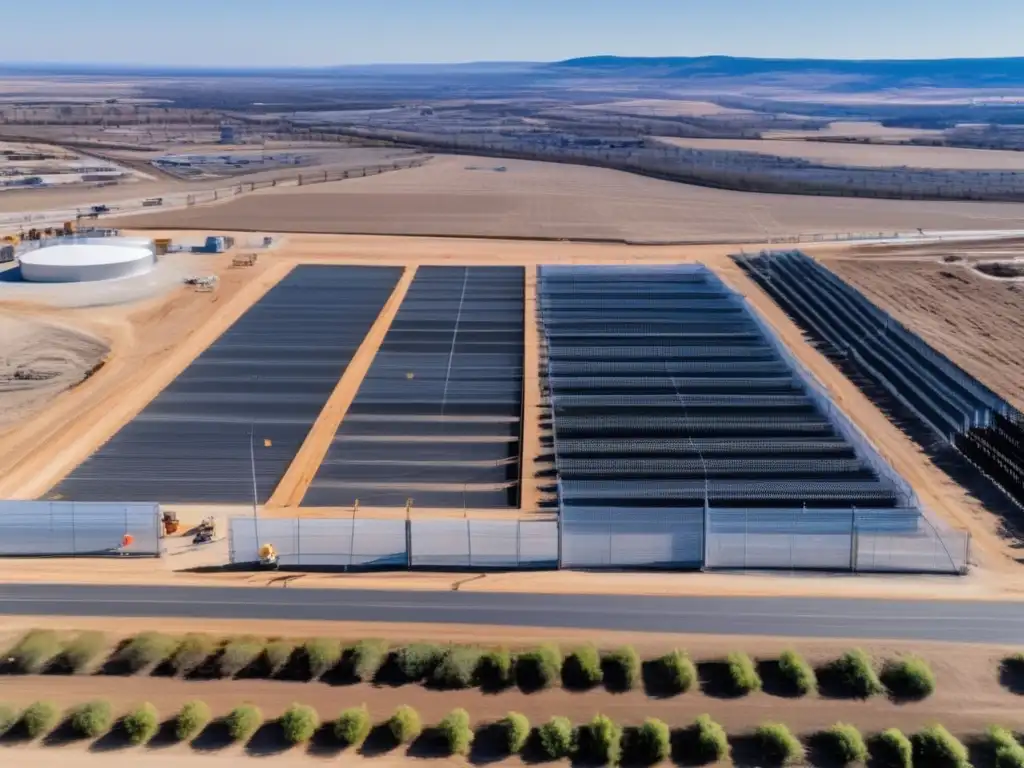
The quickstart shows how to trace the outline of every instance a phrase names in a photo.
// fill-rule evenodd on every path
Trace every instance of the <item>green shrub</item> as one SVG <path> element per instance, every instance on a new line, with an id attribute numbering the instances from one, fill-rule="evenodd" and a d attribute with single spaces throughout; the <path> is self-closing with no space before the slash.
<path id="1" fill-rule="evenodd" d="M 431 675 L 443 655 L 443 650 L 435 644 L 423 643 L 414 643 L 401 647 L 395 651 L 395 661 L 404 678 L 410 682 L 419 682 Z"/>
<path id="2" fill-rule="evenodd" d="M 155 666 L 165 661 L 174 654 L 178 644 L 178 640 L 171 636 L 156 632 L 144 632 L 130 639 L 121 649 L 118 654 L 118 660 L 125 664 L 130 672 L 137 673 Z"/>
<path id="3" fill-rule="evenodd" d="M 967 749 L 961 742 L 940 725 L 932 725 L 919 732 L 912 737 L 914 764 L 934 768 L 970 768 Z"/>
<path id="4" fill-rule="evenodd" d="M 320 726 L 320 719 L 316 710 L 310 706 L 298 704 L 292 704 L 282 715 L 278 721 L 283 733 L 286 742 L 292 745 L 302 744 L 310 741 Z"/>
<path id="5" fill-rule="evenodd" d="M 235 708 L 227 717 L 225 721 L 230 737 L 233 741 L 247 741 L 259 729 L 263 722 L 263 716 L 261 710 L 253 705 L 246 704 Z"/>
<path id="6" fill-rule="evenodd" d="M 68 722 L 73 732 L 80 737 L 89 738 L 95 738 L 109 731 L 113 723 L 113 714 L 110 702 L 105 700 L 97 700 L 77 707 L 71 712 Z"/>
<path id="7" fill-rule="evenodd" d="M 519 683 L 524 689 L 531 690 L 549 688 L 557 684 L 561 676 L 562 658 L 560 650 L 556 645 L 546 644 L 520 654 L 516 660 L 516 676 Z"/>
<path id="8" fill-rule="evenodd" d="M 185 704 L 175 718 L 174 728 L 176 738 L 180 741 L 190 740 L 199 734 L 207 726 L 211 719 L 211 712 L 207 704 L 200 700 L 194 700 Z"/>
<path id="9" fill-rule="evenodd" d="M 727 663 L 730 685 L 734 694 L 743 695 L 760 691 L 762 687 L 762 682 L 755 665 L 749 656 L 743 653 L 734 652 L 729 654 L 727 658 Z"/>
<path id="10" fill-rule="evenodd" d="M 641 661 L 635 649 L 631 646 L 624 646 L 604 654 L 603 664 L 605 673 L 605 683 L 608 688 L 614 691 L 627 691 L 633 689 L 639 681 L 641 676 Z"/>
<path id="11" fill-rule="evenodd" d="M 37 739 L 49 733 L 57 723 L 59 716 L 59 709 L 50 701 L 37 701 L 29 706 L 22 714 L 20 720 L 21 728 L 29 739 Z"/>
<path id="12" fill-rule="evenodd" d="M 575 649 L 564 661 L 564 677 L 566 682 L 570 687 L 591 688 L 600 683 L 603 678 L 601 659 L 598 650 L 592 645 L 588 645 Z"/>
<path id="13" fill-rule="evenodd" d="M 182 638 L 170 660 L 170 665 L 176 675 L 187 675 L 193 672 L 203 665 L 216 651 L 219 642 L 207 634 L 190 634 Z"/>
<path id="14" fill-rule="evenodd" d="M 108 646 L 108 640 L 104 632 L 88 631 L 80 633 L 66 643 L 58 659 L 58 663 L 64 670 L 74 673 L 82 672 L 94 662 Z"/>
<path id="15" fill-rule="evenodd" d="M 708 715 L 704 714 L 698 717 L 693 725 L 694 737 L 693 741 L 695 757 L 702 762 L 709 763 L 727 760 L 730 754 L 730 748 L 727 736 L 723 727 Z"/>
<path id="16" fill-rule="evenodd" d="M 773 763 L 783 765 L 793 765 L 801 763 L 805 756 L 805 750 L 802 744 L 790 731 L 786 725 L 770 722 L 761 725 L 755 731 L 755 737 L 759 745 L 764 758 Z"/>
<path id="17" fill-rule="evenodd" d="M 477 669 L 477 675 L 482 687 L 493 689 L 501 689 L 513 684 L 513 660 L 511 654 L 506 648 L 485 650 L 480 659 Z"/>
<path id="18" fill-rule="evenodd" d="M 14 671 L 23 674 L 35 674 L 41 672 L 61 651 L 61 641 L 56 631 L 48 630 L 34 629 L 25 634 L 8 652 L 9 662 Z"/>
<path id="19" fill-rule="evenodd" d="M 924 699 L 935 691 L 935 679 L 934 674 L 927 662 L 917 656 L 910 656 L 890 661 L 884 666 L 881 681 L 892 695 L 900 698 L 915 699 Z"/>
<path id="20" fill-rule="evenodd" d="M 668 725 L 659 719 L 649 718 L 635 731 L 629 747 L 631 755 L 634 760 L 644 765 L 652 765 L 667 760 L 671 752 L 671 733 Z"/>
<path id="21" fill-rule="evenodd" d="M 302 643 L 301 652 L 309 679 L 317 680 L 337 666 L 342 657 L 343 649 L 340 641 L 328 638 L 315 638 Z"/>
<path id="22" fill-rule="evenodd" d="M 281 672 L 290 662 L 295 652 L 296 646 L 296 641 L 285 639 L 276 639 L 267 643 L 263 653 L 263 657 L 269 676 L 274 676 Z"/>
<path id="23" fill-rule="evenodd" d="M 20 718 L 20 711 L 8 705 L 0 705 L 0 738 L 8 733 L 18 722 Z"/>
<path id="24" fill-rule="evenodd" d="M 153 704 L 145 703 L 126 715 L 122 721 L 124 730 L 131 744 L 136 745 L 145 745 L 156 735 L 160 726 L 159 715 Z"/>
<path id="25" fill-rule="evenodd" d="M 854 726 L 840 722 L 827 729 L 823 734 L 824 739 L 834 757 L 841 765 L 845 766 L 857 763 L 866 763 L 869 756 L 868 750 L 860 731 Z"/>
<path id="26" fill-rule="evenodd" d="M 334 735 L 343 744 L 354 749 L 360 748 L 368 736 L 372 728 L 372 723 L 368 709 L 365 705 L 346 709 L 340 714 L 334 725 Z"/>
<path id="27" fill-rule="evenodd" d="M 375 639 L 361 640 L 351 649 L 349 660 L 351 672 L 354 678 L 361 682 L 372 682 L 387 657 L 389 645 L 386 641 Z"/>
<path id="28" fill-rule="evenodd" d="M 867 698 L 884 693 L 885 689 L 876 673 L 870 657 L 862 650 L 855 649 L 846 653 L 829 665 L 829 671 L 835 676 L 837 683 L 852 695 L 862 698 Z"/>
<path id="29" fill-rule="evenodd" d="M 265 651 L 267 646 L 266 642 L 259 638 L 246 636 L 229 640 L 225 645 L 217 661 L 218 674 L 225 678 L 232 678 L 253 665 Z"/>
<path id="30" fill-rule="evenodd" d="M 460 756 L 468 755 L 473 741 L 474 735 L 470 722 L 470 716 L 465 709 L 457 708 L 447 715 L 439 724 L 438 729 L 447 746 L 448 754 Z"/>
<path id="31" fill-rule="evenodd" d="M 619 764 L 622 754 L 622 728 L 607 716 L 598 714 L 583 730 L 580 741 L 580 750 L 599 765 L 606 766 L 614 766 Z"/>
<path id="32" fill-rule="evenodd" d="M 1024 768 L 1024 747 L 1017 740 L 1012 732 L 1006 729 L 997 727 L 992 727 L 987 730 L 987 735 L 994 759 L 994 768 Z"/>
<path id="33" fill-rule="evenodd" d="M 883 768 L 913 768 L 913 747 L 910 741 L 899 729 L 890 728 L 877 736 L 873 744 L 873 751 L 878 765 Z"/>
<path id="34" fill-rule="evenodd" d="M 817 679 L 813 668 L 796 652 L 792 650 L 786 650 L 781 654 L 778 662 L 780 674 L 793 691 L 802 696 L 810 694 L 817 690 Z"/>
<path id="35" fill-rule="evenodd" d="M 538 736 L 540 745 L 544 755 L 551 760 L 557 760 L 570 757 L 575 749 L 575 733 L 571 722 L 566 717 L 554 717 L 538 728 Z"/>
<path id="36" fill-rule="evenodd" d="M 472 687 L 477 679 L 477 672 L 481 659 L 481 652 L 478 648 L 463 646 L 451 646 L 444 653 L 439 662 L 435 667 L 431 676 L 432 682 L 437 686 L 448 689 L 463 689 Z"/>
<path id="37" fill-rule="evenodd" d="M 668 692 L 681 694 L 690 690 L 697 678 L 697 671 L 695 665 L 685 652 L 676 649 L 657 660 L 657 675 L 659 682 Z"/>
<path id="38" fill-rule="evenodd" d="M 512 711 L 502 721 L 502 726 L 505 728 L 507 749 L 510 755 L 516 755 L 520 753 L 525 746 L 530 736 L 531 728 L 528 718 L 523 714 Z"/>
<path id="39" fill-rule="evenodd" d="M 399 745 L 408 744 L 417 738 L 422 731 L 421 721 L 418 713 L 414 708 L 407 706 L 401 706 L 395 712 L 387 723 L 389 731 L 394 739 Z"/>

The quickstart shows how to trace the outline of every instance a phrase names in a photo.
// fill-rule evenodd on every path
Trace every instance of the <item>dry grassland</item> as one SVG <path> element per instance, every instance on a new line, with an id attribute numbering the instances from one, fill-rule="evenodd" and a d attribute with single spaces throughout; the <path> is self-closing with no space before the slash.
<path id="1" fill-rule="evenodd" d="M 1013 151 L 969 149 L 963 148 L 824 142 L 793 140 L 700 139 L 669 137 L 659 137 L 659 141 L 681 147 L 704 150 L 723 150 L 802 159 L 829 164 L 870 167 L 903 167 L 970 170 L 1024 170 L 1024 153 Z"/>
<path id="2" fill-rule="evenodd" d="M 708 101 L 659 99 L 638 99 L 589 105 L 577 108 L 587 110 L 649 116 L 686 117 L 698 117 L 735 114 L 753 114 L 750 110 L 729 108 Z"/>
<path id="3" fill-rule="evenodd" d="M 817 137 L 854 138 L 875 139 L 887 141 L 900 141 L 921 137 L 942 135 L 943 131 L 928 129 L 896 128 L 887 127 L 878 122 L 862 121 L 836 121 L 817 131 L 786 130 L 768 131 L 761 134 L 763 139 L 804 138 L 813 139 Z"/>
<path id="4" fill-rule="evenodd" d="M 657 180 L 613 170 L 527 161 L 512 161 L 460 156 L 442 156 L 422 167 L 368 178 L 303 187 L 259 192 L 218 205 L 134 216 L 110 222 L 113 226 L 171 229 L 232 230 L 524 238 L 613 239 L 643 242 L 735 242 L 747 239 L 807 233 L 890 232 L 923 229 L 995 229 L 1020 225 L 1020 205 L 995 203 L 899 201 L 758 194 L 711 189 Z M 467 170 L 468 165 L 484 169 L 505 166 L 507 171 Z"/>

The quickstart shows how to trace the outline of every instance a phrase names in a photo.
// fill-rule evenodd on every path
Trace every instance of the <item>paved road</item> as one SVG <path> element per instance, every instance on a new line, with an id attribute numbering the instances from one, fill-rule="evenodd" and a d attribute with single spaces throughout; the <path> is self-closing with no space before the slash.
<path id="1" fill-rule="evenodd" d="M 1024 603 L 933 601 L 838 600 L 811 598 L 735 598 L 532 595 L 508 593 L 412 592 L 284 588 L 176 587 L 9 584 L 0 586 L 0 615 L 47 616 L 218 618 L 485 624 L 506 626 L 794 636 L 933 640 L 986 643 L 1024 643 Z"/>

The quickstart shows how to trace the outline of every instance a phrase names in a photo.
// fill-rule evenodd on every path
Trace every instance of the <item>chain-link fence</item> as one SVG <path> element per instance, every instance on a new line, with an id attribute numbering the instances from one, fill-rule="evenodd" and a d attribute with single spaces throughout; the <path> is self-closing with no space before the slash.
<path id="1" fill-rule="evenodd" d="M 115 555 L 156 557 L 161 555 L 160 509 L 157 504 L 135 503 L 93 503 L 53 501 L 0 501 L 0 556 L 63 556 L 82 557 Z"/>

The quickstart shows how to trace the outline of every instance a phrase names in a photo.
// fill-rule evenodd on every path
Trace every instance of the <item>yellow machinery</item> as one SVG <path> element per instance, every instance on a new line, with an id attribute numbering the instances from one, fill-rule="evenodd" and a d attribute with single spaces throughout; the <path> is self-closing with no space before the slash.
<path id="1" fill-rule="evenodd" d="M 266 569 L 277 569 L 279 564 L 277 552 L 273 545 L 269 543 L 264 543 L 259 550 L 259 567 Z"/>
<path id="2" fill-rule="evenodd" d="M 156 255 L 164 255 L 168 253 L 172 242 L 171 238 L 159 238 L 154 240 L 154 246 Z"/>

